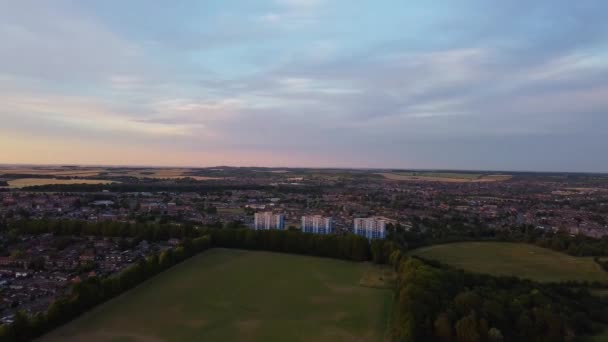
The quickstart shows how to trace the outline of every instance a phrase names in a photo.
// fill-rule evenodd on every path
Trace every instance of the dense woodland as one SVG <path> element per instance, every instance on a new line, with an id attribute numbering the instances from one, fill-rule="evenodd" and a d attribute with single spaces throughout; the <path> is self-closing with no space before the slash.
<path id="1" fill-rule="evenodd" d="M 414 258 L 402 258 L 398 255 L 392 258 L 398 273 L 394 311 L 390 334 L 393 341 L 456 341 L 460 342 L 477 341 L 571 341 L 576 337 L 597 332 L 594 322 L 608 323 L 608 300 L 593 297 L 585 288 L 572 288 L 557 284 L 543 284 L 511 277 L 497 277 L 467 273 L 434 266 Z"/>
<path id="2" fill-rule="evenodd" d="M 405 247 L 431 244 L 433 240 L 432 229 L 406 232 L 399 227 L 393 227 L 389 240 L 371 242 L 354 235 L 315 235 L 292 231 L 257 231 L 239 228 L 209 228 L 199 229 L 186 225 L 91 223 L 72 221 L 50 221 L 38 220 L 13 222 L 5 228 L 17 233 L 34 234 L 51 233 L 63 235 L 92 235 L 157 240 L 173 237 L 182 239 L 183 243 L 176 248 L 141 261 L 113 277 L 105 279 L 90 278 L 73 287 L 71 295 L 52 304 L 47 312 L 31 318 L 22 313 L 18 314 L 13 325 L 0 328 L 1 341 L 27 341 L 69 321 L 98 304 L 112 298 L 173 265 L 210 247 L 237 248 L 300 254 L 393 265 L 398 275 L 389 338 L 394 341 L 455 341 L 459 342 L 512 341 L 571 341 L 581 336 L 596 333 L 600 324 L 608 324 L 608 300 L 590 295 L 588 289 L 577 284 L 544 284 L 512 277 L 498 277 L 473 274 L 456 270 L 444 265 L 407 256 Z M 483 238 L 533 242 L 541 245 L 558 237 L 555 246 L 567 252 L 571 246 L 589 246 L 600 251 L 605 241 L 547 234 L 524 229 L 507 236 L 496 234 Z M 479 237 L 462 235 L 462 239 L 474 239 Z M 457 232 L 451 231 L 450 238 L 457 237 Z"/>

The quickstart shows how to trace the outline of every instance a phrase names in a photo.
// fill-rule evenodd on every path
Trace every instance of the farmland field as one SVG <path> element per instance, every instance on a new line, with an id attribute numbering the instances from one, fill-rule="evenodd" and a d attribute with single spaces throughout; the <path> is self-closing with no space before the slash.
<path id="1" fill-rule="evenodd" d="M 392 297 L 392 290 L 359 286 L 361 278 L 376 266 L 366 263 L 357 263 L 321 258 L 264 252 L 220 249 L 212 249 L 180 264 L 121 296 L 108 302 L 42 338 L 42 341 L 232 341 L 382 341 L 388 322 Z"/>
<path id="2" fill-rule="evenodd" d="M 99 168 L 73 168 L 51 167 L 18 167 L 0 167 L 0 174 L 21 174 L 25 177 L 28 175 L 61 176 L 76 177 L 91 177 L 98 176 L 103 169 Z"/>
<path id="3" fill-rule="evenodd" d="M 23 175 L 23 178 L 33 175 L 72 177 L 94 177 L 102 175 L 112 177 L 126 177 L 146 178 L 169 179 L 182 179 L 188 177 L 199 181 L 224 179 L 224 177 L 212 177 L 197 175 L 192 175 L 193 169 L 185 168 L 114 168 L 110 167 L 106 168 L 102 167 L 54 167 L 50 166 L 44 167 L 40 166 L 34 167 L 28 167 L 14 166 L 12 167 L 0 167 L 0 174 Z"/>
<path id="4" fill-rule="evenodd" d="M 116 183 L 108 180 L 82 179 L 56 179 L 34 178 L 19 178 L 21 179 L 9 180 L 7 181 L 10 188 L 19 188 L 31 186 L 49 185 L 60 184 L 103 184 Z"/>
<path id="5" fill-rule="evenodd" d="M 493 242 L 464 242 L 431 246 L 412 251 L 411 254 L 445 263 L 464 270 L 501 276 L 515 276 L 540 281 L 568 281 L 566 280 L 608 282 L 608 272 L 603 271 L 590 257 L 574 257 L 558 252 L 528 244 Z"/>
<path id="6" fill-rule="evenodd" d="M 212 177 L 191 175 L 192 169 L 183 169 L 179 168 L 175 169 L 169 168 L 152 168 L 148 169 L 107 169 L 107 175 L 114 177 L 126 176 L 140 178 L 172 179 L 176 179 L 191 178 L 197 180 L 213 180 L 224 179 L 221 177 Z"/>
<path id="7" fill-rule="evenodd" d="M 424 181 L 447 182 L 459 183 L 468 182 L 487 182 L 504 181 L 512 178 L 512 175 L 496 175 L 488 174 L 466 173 L 442 172 L 392 172 L 390 173 L 381 173 L 381 175 L 390 180 L 409 181 Z"/>

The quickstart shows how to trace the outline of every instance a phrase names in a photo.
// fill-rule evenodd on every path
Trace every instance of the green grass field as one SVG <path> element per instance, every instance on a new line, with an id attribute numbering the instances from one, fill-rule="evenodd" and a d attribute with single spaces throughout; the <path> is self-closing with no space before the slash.
<path id="1" fill-rule="evenodd" d="M 42 341 L 213 341 L 382 341 L 388 322 L 392 299 L 392 290 L 378 289 L 358 285 L 361 277 L 375 267 L 368 263 L 357 263 L 320 258 L 264 252 L 218 249 L 212 249 L 178 265 L 117 298 L 102 305 L 65 326 L 43 337 Z"/>
<path id="2" fill-rule="evenodd" d="M 541 281 L 549 282 L 570 280 L 583 281 L 595 281 L 608 282 L 608 273 L 602 270 L 591 258 L 581 257 L 574 257 L 561 253 L 527 244 L 492 242 L 465 242 L 431 246 L 415 250 L 411 254 L 439 261 L 465 270 L 496 275 L 516 276 Z"/>

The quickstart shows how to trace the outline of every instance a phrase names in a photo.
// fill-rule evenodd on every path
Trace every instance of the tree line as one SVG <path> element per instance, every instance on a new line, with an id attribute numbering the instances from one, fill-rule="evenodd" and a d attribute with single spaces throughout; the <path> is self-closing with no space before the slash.
<path id="1" fill-rule="evenodd" d="M 71 220 L 21 220 L 12 222 L 8 225 L 11 232 L 15 234 L 30 234 L 34 235 L 50 233 L 65 236 L 79 236 L 130 237 L 138 240 L 159 241 L 167 240 L 171 238 L 186 239 L 194 238 L 208 233 L 214 242 L 214 247 L 236 248 L 310 255 L 357 261 L 364 261 L 372 259 L 372 253 L 368 239 L 355 235 L 319 235 L 303 233 L 299 231 L 261 230 L 255 230 L 244 228 L 239 224 L 228 224 L 226 228 L 218 227 L 212 227 L 196 228 L 189 224 L 130 223 L 122 222 L 94 222 Z M 382 253 L 381 249 L 376 248 L 375 253 Z M 373 257 L 379 260 L 381 257 Z"/>
<path id="2" fill-rule="evenodd" d="M 420 259 L 402 256 L 397 250 L 390 259 L 398 274 L 390 332 L 390 340 L 395 341 L 487 342 L 510 341 L 571 341 L 580 336 L 599 332 L 593 322 L 608 323 L 608 299 L 593 297 L 586 288 L 573 288 L 559 284 L 544 284 L 512 277 L 498 277 L 469 273 L 431 264 Z"/>
<path id="3" fill-rule="evenodd" d="M 308 234 L 297 231 L 265 230 L 255 230 L 244 228 L 246 229 L 218 229 L 210 231 L 214 247 L 233 248 L 268 251 L 308 255 L 341 259 L 356 261 L 365 261 L 370 260 L 371 255 L 370 246 L 368 240 L 362 237 L 355 235 L 346 235 L 342 236 L 334 235 L 324 235 Z"/>
<path id="4" fill-rule="evenodd" d="M 208 235 L 192 239 L 186 240 L 179 246 L 148 257 L 125 269 L 118 274 L 107 278 L 90 277 L 73 285 L 69 295 L 55 300 L 49 307 L 47 311 L 31 316 L 21 311 L 17 312 L 12 325 L 0 325 L 0 341 L 15 342 L 21 342 L 30 341 L 68 322 L 94 307 L 125 292 L 161 272 L 186 259 L 211 247 L 211 240 Z"/>
<path id="5" fill-rule="evenodd" d="M 130 223 L 126 222 L 93 222 L 73 220 L 56 220 L 42 219 L 40 220 L 26 220 L 12 221 L 6 225 L 11 235 L 25 234 L 36 235 L 49 233 L 64 236 L 92 236 L 134 238 L 138 240 L 159 241 L 167 240 L 171 238 L 190 239 L 209 234 L 215 247 L 234 248 L 280 252 L 310 255 L 357 261 L 375 260 L 379 263 L 385 262 L 386 257 L 381 256 L 384 249 L 380 247 L 383 242 L 376 242 L 372 249 L 367 239 L 353 234 L 345 235 L 321 235 L 309 234 L 291 230 L 284 231 L 278 230 L 254 230 L 246 228 L 237 223 L 225 225 L 227 227 L 215 226 L 196 228 L 189 224 Z"/>
<path id="6" fill-rule="evenodd" d="M 467 241 L 495 241 L 527 243 L 565 253 L 574 256 L 608 256 L 608 236 L 597 239 L 579 234 L 573 236 L 567 232 L 542 229 L 529 225 L 518 226 L 507 229 L 492 229 L 484 226 L 480 223 L 467 225 L 456 219 L 446 220 L 414 219 L 412 229 L 406 230 L 399 224 L 389 227 L 388 239 L 394 242 L 404 249 L 413 249 L 426 246 L 444 243 Z"/>
<path id="7" fill-rule="evenodd" d="M 108 223 L 76 223 L 72 221 L 41 221 L 10 223 L 12 229 L 31 234 L 50 233 L 67 235 L 76 234 L 133 237 L 149 236 L 155 238 L 178 237 L 184 241 L 179 247 L 148 258 L 124 270 L 119 276 L 105 279 L 90 278 L 75 286 L 70 297 L 58 299 L 47 312 L 29 318 L 22 313 L 18 314 L 13 325 L 0 329 L 8 341 L 26 341 L 66 322 L 92 307 L 133 287 L 153 275 L 202 250 L 212 247 L 235 248 L 300 254 L 392 265 L 398 273 L 389 336 L 392 341 L 423 341 L 488 342 L 517 340 L 528 341 L 566 341 L 582 335 L 596 333 L 595 322 L 608 323 L 608 300 L 592 296 L 587 289 L 576 284 L 544 284 L 512 277 L 498 277 L 468 273 L 434 262 L 406 256 L 403 241 L 397 238 L 397 233 L 413 244 L 432 243 L 433 237 L 429 231 L 398 231 L 399 227 L 393 227 L 392 239 L 369 241 L 356 235 L 315 235 L 292 231 L 211 228 L 197 229 L 171 225 L 144 225 Z M 506 237 L 496 233 L 486 238 L 528 242 L 538 242 L 549 237 L 535 230 L 516 232 Z M 586 238 L 570 237 L 567 244 L 588 242 Z M 539 237 L 529 240 L 523 239 L 516 234 L 527 237 Z M 473 234 L 461 238 L 475 239 Z M 605 262 L 598 258 L 597 263 Z"/>
<path id="8" fill-rule="evenodd" d="M 566 232 L 560 231 L 550 231 L 536 228 L 532 226 L 527 225 L 514 228 L 508 231 L 499 231 L 497 234 L 498 239 L 505 241 L 524 242 L 534 244 L 538 246 L 562 252 L 575 256 L 608 256 L 608 235 L 599 239 L 586 236 L 581 234 L 573 236 Z"/>
<path id="9" fill-rule="evenodd" d="M 9 230 L 21 234 L 30 234 L 34 235 L 50 233 L 58 235 L 73 236 L 80 236 L 125 237 L 137 238 L 152 241 L 156 241 L 167 240 L 171 238 L 177 238 L 181 239 L 198 237 L 202 234 L 202 230 L 197 230 L 193 225 L 188 223 L 180 224 L 143 223 L 139 222 L 135 223 L 106 221 L 94 222 L 79 220 L 63 220 L 42 219 L 38 220 L 24 220 L 12 221 L 7 224 Z"/>

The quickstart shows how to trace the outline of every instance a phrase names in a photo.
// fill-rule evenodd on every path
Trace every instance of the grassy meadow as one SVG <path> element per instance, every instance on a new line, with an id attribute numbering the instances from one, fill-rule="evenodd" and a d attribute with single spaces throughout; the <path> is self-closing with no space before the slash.
<path id="1" fill-rule="evenodd" d="M 439 261 L 464 270 L 500 276 L 513 276 L 546 282 L 555 282 L 572 280 L 579 281 L 593 281 L 608 282 L 608 272 L 603 271 L 590 257 L 574 257 L 558 252 L 528 244 L 493 242 L 464 242 L 431 246 L 412 251 L 411 254 L 425 258 Z"/>
<path id="2" fill-rule="evenodd" d="M 368 263 L 357 263 L 313 257 L 264 252 L 220 249 L 212 249 L 180 264 L 119 297 L 112 300 L 45 336 L 40 340 L 45 342 L 58 341 L 239 341 L 382 341 L 388 322 L 393 291 L 360 285 L 361 278 L 376 267 Z"/>

